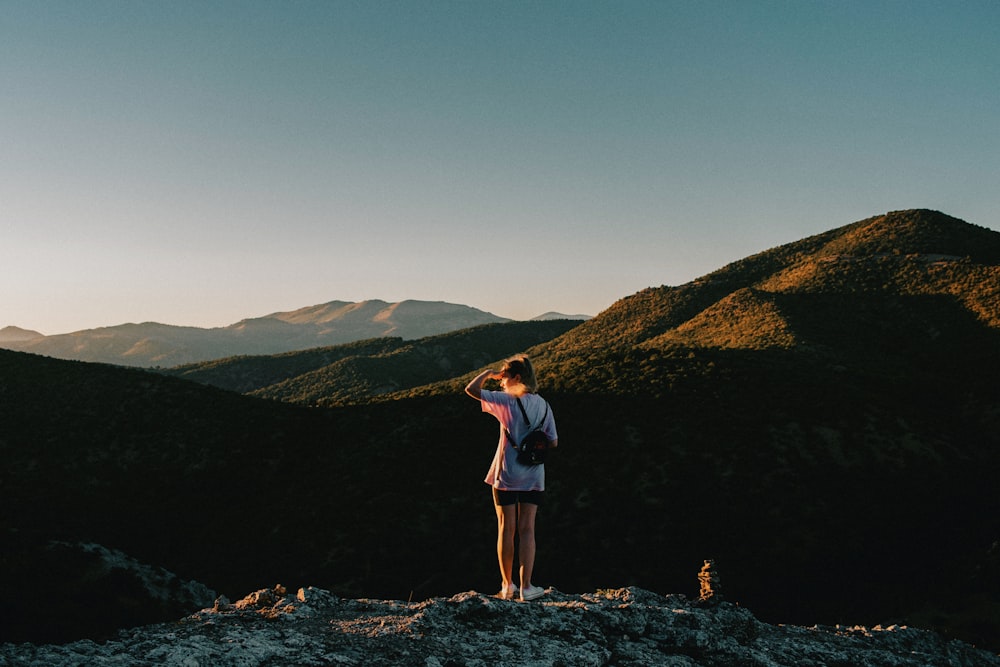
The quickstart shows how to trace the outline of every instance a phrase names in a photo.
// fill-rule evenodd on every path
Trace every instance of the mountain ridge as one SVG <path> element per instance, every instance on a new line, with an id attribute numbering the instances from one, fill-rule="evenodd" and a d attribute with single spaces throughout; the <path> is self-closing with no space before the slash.
<path id="1" fill-rule="evenodd" d="M 11 342 L 18 342 L 30 340 L 44 336 L 39 331 L 29 330 L 14 326 L 7 326 L 0 330 L 0 344 Z"/>
<path id="2" fill-rule="evenodd" d="M 916 210 L 889 212 L 762 252 L 737 261 L 683 285 L 648 288 L 620 300 L 546 348 L 541 362 L 558 362 L 561 349 L 595 346 L 605 350 L 625 348 L 658 337 L 666 345 L 670 332 L 694 335 L 697 328 L 694 318 L 702 313 L 700 326 L 711 326 L 716 319 L 708 309 L 725 308 L 724 299 L 751 299 L 761 304 L 771 300 L 773 294 L 860 294 L 884 292 L 895 297 L 914 296 L 906 281 L 929 285 L 921 292 L 955 298 L 989 328 L 1000 327 L 1000 246 L 1000 233 L 933 211 Z M 846 248 L 854 254 L 868 259 L 854 261 L 843 253 Z M 741 297 L 735 294 L 743 289 L 751 289 Z M 796 345 L 809 345 L 808 341 L 799 340 Z M 967 232 L 971 239 L 965 239 L 959 232 Z M 851 241 L 860 239 L 860 245 L 852 246 Z M 698 341 L 701 347 L 713 347 Z"/>
<path id="3" fill-rule="evenodd" d="M 941 274 L 944 286 L 935 293 L 955 292 L 945 284 L 955 265 L 970 262 L 971 255 L 1000 264 L 1000 245 L 994 232 L 932 210 L 893 211 L 773 248 L 732 263 L 684 285 L 649 288 L 621 300 L 570 334 L 569 349 L 589 346 L 604 348 L 638 345 L 647 352 L 670 347 L 736 348 L 777 347 L 787 349 L 812 345 L 800 329 L 805 319 L 790 312 L 796 309 L 794 295 L 812 292 L 810 285 L 828 280 L 846 267 L 854 271 L 856 262 L 881 262 L 904 261 L 914 265 L 901 274 L 910 280 L 914 271 Z M 978 290 L 966 298 L 965 306 L 992 325 L 1000 322 L 1000 287 L 992 290 Z M 558 350 L 567 342 L 559 338 L 542 347 L 541 365 L 558 360 Z M 977 278 L 979 285 L 1000 284 L 1000 272 L 994 271 Z M 619 328 L 619 319 L 648 321 L 643 328 Z M 323 388 L 318 386 L 309 393 L 313 402 L 321 397 Z M 599 332 L 583 341 L 573 339 L 593 329 Z M 871 291 L 871 286 L 848 285 L 852 289 Z M 261 386 L 253 388 L 262 395 L 268 395 Z M 904 297 L 907 290 L 896 289 Z"/>

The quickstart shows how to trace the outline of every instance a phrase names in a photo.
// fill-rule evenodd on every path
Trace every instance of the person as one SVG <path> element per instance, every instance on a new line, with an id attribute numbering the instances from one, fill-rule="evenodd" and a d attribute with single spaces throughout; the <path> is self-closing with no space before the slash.
<path id="1" fill-rule="evenodd" d="M 537 394 L 537 381 L 530 359 L 523 354 L 505 360 L 501 371 L 486 370 L 469 382 L 464 391 L 480 402 L 483 411 L 493 415 L 500 422 L 500 437 L 494 458 L 484 481 L 491 486 L 498 524 L 497 551 L 502 580 L 499 598 L 512 599 L 519 595 L 521 600 L 532 600 L 544 594 L 544 588 L 533 586 L 532 579 L 536 551 L 535 522 L 538 509 L 542 502 L 545 484 L 545 464 L 525 465 L 517 461 L 516 443 L 534 428 L 541 428 L 549 439 L 551 448 L 558 445 L 555 419 L 546 401 Z M 520 588 L 514 583 L 512 574 L 515 544 L 515 530 L 519 542 Z M 499 380 L 501 391 L 484 390 L 483 385 L 488 379 Z M 530 423 L 526 425 L 516 399 L 521 401 Z"/>

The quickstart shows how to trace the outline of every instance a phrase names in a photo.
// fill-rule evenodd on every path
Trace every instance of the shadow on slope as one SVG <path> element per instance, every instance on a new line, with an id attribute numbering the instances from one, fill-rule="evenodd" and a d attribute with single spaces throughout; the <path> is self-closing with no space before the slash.
<path id="1" fill-rule="evenodd" d="M 452 377 L 552 339 L 579 325 L 578 320 L 547 320 L 483 325 L 410 341 L 394 338 L 383 338 L 336 346 L 268 356 L 236 357 L 166 370 L 162 373 L 261 397 L 302 404 L 328 406 L 363 402 L 382 395 Z"/>

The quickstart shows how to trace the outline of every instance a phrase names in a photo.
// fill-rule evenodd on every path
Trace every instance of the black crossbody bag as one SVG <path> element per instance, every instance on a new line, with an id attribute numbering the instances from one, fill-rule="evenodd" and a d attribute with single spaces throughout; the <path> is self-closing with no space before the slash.
<path id="1" fill-rule="evenodd" d="M 547 418 L 549 409 L 548 403 L 545 401 L 545 412 L 542 419 L 536 427 L 532 428 L 527 414 L 520 397 L 516 397 L 517 403 L 523 417 L 525 425 L 529 427 L 529 432 L 519 443 L 515 442 L 509 431 L 504 427 L 505 435 L 517 452 L 517 461 L 524 465 L 538 465 L 544 463 L 550 444 L 549 439 L 541 429 Z"/>

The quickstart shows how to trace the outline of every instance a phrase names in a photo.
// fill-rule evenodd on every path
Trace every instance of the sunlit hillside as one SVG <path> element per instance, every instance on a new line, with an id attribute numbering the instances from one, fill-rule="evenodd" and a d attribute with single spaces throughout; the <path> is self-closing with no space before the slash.
<path id="1" fill-rule="evenodd" d="M 572 378 L 590 354 L 642 350 L 646 361 L 676 355 L 678 348 L 709 350 L 735 347 L 754 351 L 776 346 L 803 352 L 849 354 L 874 352 L 868 345 L 882 343 L 893 351 L 891 331 L 915 344 L 944 347 L 951 337 L 987 335 L 1000 327 L 1000 234 L 932 211 L 902 211 L 872 218 L 748 257 L 683 286 L 652 288 L 626 298 L 544 349 L 542 358 L 555 386 L 573 390 Z M 633 375 L 644 368 L 641 362 L 615 369 Z"/>

